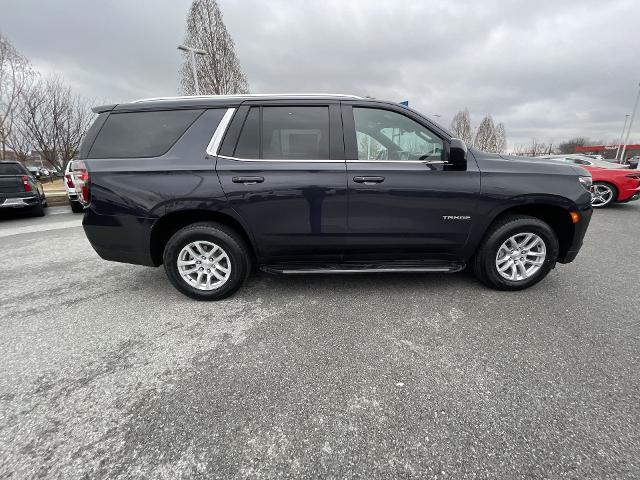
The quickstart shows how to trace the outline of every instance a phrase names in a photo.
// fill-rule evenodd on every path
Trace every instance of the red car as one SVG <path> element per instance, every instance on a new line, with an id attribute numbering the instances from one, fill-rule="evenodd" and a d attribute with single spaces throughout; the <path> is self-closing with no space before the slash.
<path id="1" fill-rule="evenodd" d="M 618 169 L 608 169 L 590 166 L 581 166 L 591 173 L 593 182 L 591 189 L 592 198 L 591 203 L 594 208 L 600 208 L 608 206 L 615 202 L 626 202 L 636 200 L 640 197 L 640 170 Z"/>

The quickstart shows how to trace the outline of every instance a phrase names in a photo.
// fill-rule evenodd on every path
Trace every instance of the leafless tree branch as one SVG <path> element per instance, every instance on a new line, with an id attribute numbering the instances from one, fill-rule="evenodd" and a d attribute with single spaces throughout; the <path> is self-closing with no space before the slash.
<path id="1" fill-rule="evenodd" d="M 234 43 L 224 24 L 221 12 L 216 0 L 194 0 L 190 8 L 186 23 L 185 44 L 191 47 L 202 49 L 209 53 L 205 56 L 196 56 L 196 68 L 201 94 L 224 94 L 249 93 L 249 87 L 246 77 L 242 70 L 235 52 Z M 185 55 L 185 60 L 180 71 L 181 86 L 184 94 L 195 94 L 195 87 L 189 55 Z"/>
<path id="2" fill-rule="evenodd" d="M 16 119 L 16 114 L 17 104 L 23 92 L 29 85 L 32 81 L 35 74 L 32 69 L 28 60 L 15 49 L 8 39 L 0 34 L 0 159 L 6 159 L 6 150 Z"/>

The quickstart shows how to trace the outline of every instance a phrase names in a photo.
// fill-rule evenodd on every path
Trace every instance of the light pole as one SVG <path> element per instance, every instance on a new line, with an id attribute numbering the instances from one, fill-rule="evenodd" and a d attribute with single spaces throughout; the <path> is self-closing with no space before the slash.
<path id="1" fill-rule="evenodd" d="M 618 163 L 622 163 L 619 161 L 618 156 L 623 138 L 626 128 L 627 122 L 630 116 L 630 114 L 626 114 L 624 123 L 623 127 L 618 143 L 618 145 L 615 158 Z"/>
<path id="2" fill-rule="evenodd" d="M 204 50 L 186 46 L 184 45 L 179 45 L 176 49 L 190 53 L 190 61 L 194 80 L 195 90 L 196 95 L 200 95 L 199 83 L 197 75 L 195 59 L 195 55 L 208 55 L 208 52 L 204 51 Z"/>
<path id="3" fill-rule="evenodd" d="M 624 157 L 628 143 L 629 138 L 635 117 L 639 101 L 640 101 L 640 82 L 638 85 L 639 87 L 638 92 L 630 120 L 629 125 L 626 136 L 621 154 L 620 160 L 621 164 L 624 160 Z"/>

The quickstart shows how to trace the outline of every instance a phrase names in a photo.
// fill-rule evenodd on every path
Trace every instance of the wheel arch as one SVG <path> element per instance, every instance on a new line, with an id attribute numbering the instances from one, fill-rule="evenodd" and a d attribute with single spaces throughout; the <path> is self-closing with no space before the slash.
<path id="1" fill-rule="evenodd" d="M 546 223 L 552 228 L 558 239 L 559 245 L 559 252 L 558 261 L 562 263 L 572 244 L 575 234 L 575 227 L 570 214 L 572 210 L 564 206 L 550 203 L 528 203 L 524 204 L 513 205 L 504 209 L 495 215 L 489 224 L 483 236 L 483 240 L 492 225 L 507 216 L 514 215 L 525 215 L 540 219 Z M 577 211 L 577 208 L 572 211 Z"/>
<path id="2" fill-rule="evenodd" d="M 163 262 L 163 253 L 166 245 L 171 236 L 181 229 L 194 223 L 206 221 L 218 222 L 231 228 L 241 236 L 248 246 L 253 261 L 255 262 L 257 257 L 257 252 L 253 241 L 247 230 L 238 219 L 229 214 L 217 211 L 194 209 L 185 209 L 168 213 L 157 219 L 151 229 L 150 242 L 150 249 L 152 261 L 155 266 L 160 266 Z"/>

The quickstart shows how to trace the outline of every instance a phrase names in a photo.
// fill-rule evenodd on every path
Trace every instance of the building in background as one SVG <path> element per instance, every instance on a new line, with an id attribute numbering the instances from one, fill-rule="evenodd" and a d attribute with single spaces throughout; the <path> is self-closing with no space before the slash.
<path id="1" fill-rule="evenodd" d="M 577 146 L 574 153 L 589 154 L 598 154 L 607 159 L 614 159 L 618 150 L 618 145 L 601 145 L 581 146 Z M 625 153 L 625 160 L 635 156 L 640 155 L 640 144 L 628 144 Z M 623 146 L 621 144 L 620 150 L 621 152 Z"/>

